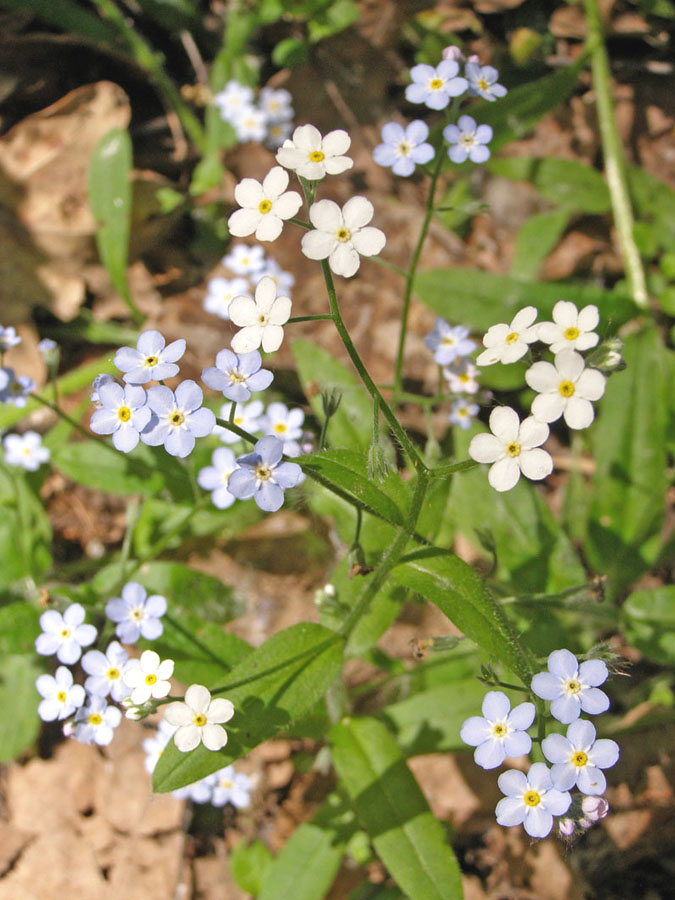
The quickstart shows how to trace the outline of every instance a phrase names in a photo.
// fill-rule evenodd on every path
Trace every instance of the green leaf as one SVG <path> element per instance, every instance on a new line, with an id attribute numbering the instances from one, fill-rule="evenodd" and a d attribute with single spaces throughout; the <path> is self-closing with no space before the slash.
<path id="1" fill-rule="evenodd" d="M 320 625 L 305 622 L 288 628 L 272 636 L 231 671 L 224 686 L 218 685 L 218 694 L 226 696 L 234 704 L 236 715 L 227 727 L 229 742 L 221 752 L 211 753 L 201 745 L 192 753 L 180 753 L 172 742 L 163 753 L 153 775 L 153 790 L 164 792 L 192 783 L 240 758 L 261 742 L 274 736 L 313 706 L 325 693 L 338 675 L 343 657 L 343 644 L 339 636 Z"/>
<path id="2" fill-rule="evenodd" d="M 344 853 L 344 845 L 335 842 L 336 832 L 329 828 L 322 828 L 313 823 L 304 823 L 298 827 L 266 872 L 258 900 L 278 900 L 284 896 L 295 900 L 324 900 L 335 877 Z"/>
<path id="3" fill-rule="evenodd" d="M 668 665 L 675 665 L 675 586 L 667 585 L 661 587 L 636 591 L 629 596 L 622 608 L 621 615 L 625 635 L 628 641 L 650 660 Z"/>
<path id="4" fill-rule="evenodd" d="M 117 41 L 118 36 L 116 30 L 98 17 L 87 11 L 82 9 L 80 4 L 71 0 L 0 0 L 0 7 L 12 11 L 17 11 L 21 13 L 32 12 L 42 21 L 57 28 L 61 31 L 79 36 L 87 40 L 113 46 Z"/>
<path id="5" fill-rule="evenodd" d="M 335 767 L 380 858 L 402 890 L 413 900 L 460 900 L 463 896 L 459 867 L 451 848 L 447 843 L 441 824 L 433 816 L 415 779 L 407 767 L 403 755 L 385 726 L 371 718 L 345 720 L 332 728 L 331 739 Z"/>
<path id="6" fill-rule="evenodd" d="M 0 558 L 2 562 L 0 569 L 0 588 L 13 586 L 21 596 L 23 592 L 20 582 L 27 578 L 31 586 L 29 596 L 34 592 L 34 582 L 40 582 L 51 564 L 51 526 L 43 505 L 37 493 L 37 482 L 43 477 L 38 474 L 29 474 L 0 462 Z"/>
<path id="7" fill-rule="evenodd" d="M 301 65 L 306 62 L 309 56 L 309 45 L 307 41 L 297 37 L 288 37 L 279 42 L 274 48 L 272 52 L 272 60 L 277 67 L 288 67 L 292 68 Z"/>
<path id="8" fill-rule="evenodd" d="M 530 663 L 516 647 L 494 600 L 488 592 L 481 578 L 464 562 L 456 556 L 439 548 L 428 548 L 410 554 L 392 571 L 392 577 L 434 603 L 464 634 L 518 675 L 528 685 L 534 672 Z"/>
<path id="9" fill-rule="evenodd" d="M 665 349 L 656 328 L 627 336 L 623 353 L 628 368 L 609 378 L 605 395 L 599 402 L 600 409 L 590 435 L 595 453 L 596 469 L 590 492 L 589 522 L 585 550 L 595 571 L 609 575 L 608 592 L 613 596 L 651 566 L 658 557 L 667 486 L 666 469 L 666 445 L 668 404 L 673 395 L 672 376 Z"/>
<path id="10" fill-rule="evenodd" d="M 30 745 L 35 740 L 41 725 L 37 712 L 39 697 L 35 688 L 35 680 L 42 671 L 33 655 L 23 654 L 7 654 L 0 659 L 0 762 L 9 762 Z"/>
<path id="11" fill-rule="evenodd" d="M 126 273 L 131 217 L 132 191 L 130 177 L 132 162 L 132 146 L 128 131 L 121 129 L 112 129 L 100 139 L 94 151 L 89 168 L 89 201 L 92 213 L 99 225 L 96 237 L 100 257 L 116 290 L 128 301 L 131 299 Z"/>
<path id="12" fill-rule="evenodd" d="M 611 203 L 608 186 L 602 174 L 592 167 L 574 160 L 552 157 L 524 157 L 510 158 L 493 159 L 490 164 L 490 169 L 494 174 L 513 179 L 531 181 L 544 198 L 569 214 L 576 212 L 591 214 L 602 214 L 610 211 Z"/>
<path id="13" fill-rule="evenodd" d="M 341 395 L 341 402 L 337 411 L 330 421 L 328 428 L 328 445 L 334 447 L 345 447 L 367 451 L 372 439 L 372 402 L 366 390 L 352 372 L 329 353 L 314 343 L 308 341 L 294 340 L 291 347 L 303 389 L 317 418 L 323 423 L 324 418 L 320 393 L 334 391 Z"/>
<path id="14" fill-rule="evenodd" d="M 249 844 L 242 842 L 238 843 L 230 853 L 229 858 L 229 865 L 232 876 L 239 887 L 248 893 L 257 897 L 261 890 L 262 884 L 273 860 L 272 854 L 262 841 L 256 840 Z"/>
<path id="15" fill-rule="evenodd" d="M 517 279 L 534 280 L 542 264 L 550 252 L 554 249 L 568 225 L 570 218 L 569 211 L 564 210 L 551 210 L 532 216 L 522 225 L 517 234 L 513 260 L 511 268 L 511 276 Z"/>
<path id="16" fill-rule="evenodd" d="M 0 607 L 0 654 L 34 653 L 34 642 L 40 631 L 38 609 L 26 602 L 14 602 Z"/>
<path id="17" fill-rule="evenodd" d="M 668 184 L 652 175 L 640 167 L 628 167 L 627 173 L 631 198 L 635 206 L 636 218 L 649 223 L 652 227 L 653 234 L 659 239 L 659 244 L 664 250 L 669 251 L 673 249 L 673 234 L 675 234 L 675 190 Z"/>
<path id="18" fill-rule="evenodd" d="M 451 322 L 464 324 L 481 333 L 496 323 L 508 322 L 522 306 L 533 305 L 540 311 L 541 316 L 550 318 L 554 304 L 562 298 L 572 301 L 580 308 L 588 304 L 598 305 L 602 322 L 610 322 L 612 333 L 623 323 L 635 315 L 635 309 L 629 297 L 612 291 L 606 291 L 584 283 L 561 282 L 537 283 L 522 281 L 496 273 L 464 269 L 438 269 L 421 271 L 415 279 L 415 293 L 438 314 Z"/>

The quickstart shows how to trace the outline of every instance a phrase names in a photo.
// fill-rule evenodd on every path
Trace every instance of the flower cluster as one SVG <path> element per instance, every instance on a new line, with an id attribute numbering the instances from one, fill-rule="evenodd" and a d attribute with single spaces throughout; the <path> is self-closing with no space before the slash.
<path id="1" fill-rule="evenodd" d="M 259 92 L 256 101 L 254 88 L 232 79 L 214 96 L 213 101 L 223 120 L 231 124 L 240 142 L 264 142 L 271 148 L 280 147 L 291 132 L 294 113 L 291 94 L 285 89 L 262 88 Z"/>
<path id="2" fill-rule="evenodd" d="M 8 465 L 25 469 L 29 471 L 35 471 L 50 458 L 50 450 L 42 445 L 42 437 L 36 432 L 31 430 L 21 434 L 9 434 L 3 438 L 4 461 Z M 33 392 L 36 386 L 34 380 L 23 374 L 17 375 L 12 367 L 0 365 L 0 403 L 22 408 L 26 406 L 28 396 Z M 22 338 L 18 336 L 13 326 L 4 327 L 0 325 L 0 364 L 5 352 L 21 343 Z"/>
<path id="3" fill-rule="evenodd" d="M 589 305 L 579 311 L 573 302 L 559 300 L 553 308 L 553 322 L 535 323 L 538 310 L 530 305 L 519 311 L 511 322 L 492 326 L 482 339 L 486 349 L 478 356 L 477 365 L 487 366 L 497 363 L 508 364 L 519 360 L 528 352 L 530 345 L 538 341 L 548 345 L 554 356 L 553 363 L 542 360 L 533 363 L 525 373 L 526 383 L 538 393 L 532 404 L 531 415 L 521 422 L 516 411 L 509 407 L 495 408 L 490 417 L 490 434 L 476 435 L 469 446 L 469 455 L 478 462 L 491 464 L 487 480 L 497 491 L 505 491 L 514 487 L 522 474 L 533 480 L 541 480 L 551 473 L 553 466 L 551 456 L 540 447 L 549 437 L 549 424 L 562 417 L 569 428 L 577 430 L 587 428 L 594 419 L 593 401 L 600 399 L 605 392 L 606 378 L 597 368 L 588 367 L 580 351 L 587 350 L 597 345 L 599 338 L 594 330 L 600 321 L 597 306 Z"/>
<path id="4" fill-rule="evenodd" d="M 533 763 L 527 772 L 511 769 L 499 775 L 498 784 L 505 796 L 496 806 L 497 823 L 504 826 L 523 825 L 530 837 L 543 838 L 551 832 L 554 817 L 567 817 L 560 822 L 560 833 L 568 837 L 578 828 L 584 829 L 607 814 L 608 802 L 600 796 L 606 788 L 606 780 L 602 770 L 612 767 L 619 759 L 619 747 L 612 739 L 596 739 L 596 730 L 592 723 L 579 717 L 582 712 L 596 716 L 609 708 L 608 696 L 598 688 L 609 677 L 606 664 L 596 658 L 580 663 L 567 648 L 551 652 L 548 658 L 548 671 L 535 674 L 530 685 L 533 694 L 551 703 L 550 712 L 554 719 L 569 726 L 565 735 L 552 731 L 541 741 L 541 750 L 551 766 L 541 763 Z M 532 740 L 526 731 L 532 726 L 536 711 L 533 702 L 523 702 L 511 711 L 509 698 L 501 691 L 491 691 L 484 698 L 481 717 L 471 717 L 463 723 L 460 734 L 463 742 L 475 747 L 474 759 L 481 768 L 492 769 L 501 765 L 507 756 L 513 759 L 530 753 Z M 584 798 L 576 800 L 570 793 L 576 787 Z"/>
<path id="5" fill-rule="evenodd" d="M 251 297 L 259 280 L 265 277 L 272 278 L 280 295 L 289 296 L 295 280 L 291 274 L 283 270 L 272 256 L 266 256 L 262 248 L 258 245 L 235 244 L 222 261 L 222 265 L 229 270 L 230 277 L 214 277 L 208 283 L 206 296 L 203 302 L 204 310 L 225 320 L 230 320 L 229 307 L 233 299 L 240 296 Z"/>
<path id="6" fill-rule="evenodd" d="M 451 326 L 445 319 L 438 317 L 434 329 L 425 336 L 424 340 L 427 347 L 433 354 L 435 360 L 440 367 L 443 378 L 447 381 L 449 393 L 455 397 L 451 404 L 449 418 L 450 423 L 458 426 L 464 430 L 468 429 L 479 410 L 479 405 L 473 401 L 480 388 L 477 378 L 480 373 L 470 356 L 476 348 L 476 344 L 469 336 L 469 330 L 462 326 Z"/>

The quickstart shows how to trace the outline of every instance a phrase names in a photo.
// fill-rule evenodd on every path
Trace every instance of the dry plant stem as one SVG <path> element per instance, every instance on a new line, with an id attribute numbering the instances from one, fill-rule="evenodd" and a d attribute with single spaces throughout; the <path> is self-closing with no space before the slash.
<path id="1" fill-rule="evenodd" d="M 594 89 L 607 178 L 615 223 L 628 284 L 635 304 L 641 308 L 648 308 L 648 296 L 644 271 L 640 255 L 633 236 L 634 219 L 626 177 L 623 150 L 617 128 L 611 90 L 611 75 L 609 61 L 603 36 L 603 29 L 598 0 L 584 0 L 588 29 L 587 45 L 590 53 Z"/>
<path id="2" fill-rule="evenodd" d="M 153 50 L 127 20 L 124 15 L 113 0 L 93 0 L 101 15 L 115 26 L 123 37 L 135 61 L 149 73 L 157 89 L 166 103 L 177 115 L 183 128 L 202 153 L 206 153 L 208 149 L 207 141 L 202 125 L 182 99 L 178 90 L 164 69 L 160 54 Z"/>

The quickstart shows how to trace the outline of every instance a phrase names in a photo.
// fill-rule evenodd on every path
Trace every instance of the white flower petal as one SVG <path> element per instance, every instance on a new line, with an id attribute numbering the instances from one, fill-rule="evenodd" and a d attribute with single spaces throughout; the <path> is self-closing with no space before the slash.
<path id="1" fill-rule="evenodd" d="M 497 491 L 502 492 L 512 489 L 519 480 L 521 471 L 517 462 L 512 457 L 505 457 L 496 462 L 490 469 L 488 473 L 488 480 L 490 485 Z"/>

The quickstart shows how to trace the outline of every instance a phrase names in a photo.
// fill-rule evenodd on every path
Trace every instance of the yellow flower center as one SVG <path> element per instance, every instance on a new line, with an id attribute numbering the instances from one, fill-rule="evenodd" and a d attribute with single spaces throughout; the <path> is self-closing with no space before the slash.
<path id="1" fill-rule="evenodd" d="M 586 765 L 588 758 L 586 753 L 582 751 L 577 751 L 572 755 L 571 761 L 574 765 L 578 767 L 582 767 Z"/>
<path id="2" fill-rule="evenodd" d="M 460 381 L 463 383 L 467 383 L 470 381 L 470 377 L 467 373 L 463 373 L 458 376 Z"/>
<path id="3" fill-rule="evenodd" d="M 347 242 L 351 236 L 351 232 L 346 228 L 344 227 L 339 229 L 336 235 L 338 242 Z"/>
<path id="4" fill-rule="evenodd" d="M 181 412 L 176 410 L 171 414 L 170 419 L 171 424 L 175 426 L 179 426 L 183 424 L 185 420 L 185 416 Z"/>
<path id="5" fill-rule="evenodd" d="M 130 617 L 138 622 L 142 622 L 145 618 L 145 614 L 142 608 L 134 608 L 130 613 Z"/>
<path id="6" fill-rule="evenodd" d="M 516 332 L 512 332 L 507 335 L 507 336 L 505 340 L 505 343 L 510 345 L 514 343 L 518 340 L 519 336 L 520 335 Z"/>
<path id="7" fill-rule="evenodd" d="M 270 469 L 266 464 L 261 464 L 257 466 L 256 465 L 255 470 L 256 478 L 261 481 L 266 481 L 270 479 L 272 474 Z"/>
<path id="8" fill-rule="evenodd" d="M 71 631 L 69 628 L 65 627 L 61 629 L 61 635 L 62 639 L 66 640 L 67 639 L 71 636 Z"/>
<path id="9" fill-rule="evenodd" d="M 516 457 L 520 455 L 521 451 L 521 445 L 516 442 L 510 442 L 506 447 L 506 452 L 508 456 L 512 457 Z"/>
<path id="10" fill-rule="evenodd" d="M 201 727 L 205 725 L 207 721 L 205 716 L 201 713 L 196 713 L 193 718 L 193 722 L 196 726 Z"/>
<path id="11" fill-rule="evenodd" d="M 158 357 L 154 355 L 151 355 L 146 357 L 144 362 L 145 366 L 150 367 L 155 367 L 158 363 Z"/>
<path id="12" fill-rule="evenodd" d="M 263 199 L 259 204 L 259 212 L 263 214 L 269 213 L 272 208 L 272 202 L 267 199 Z"/>
<path id="13" fill-rule="evenodd" d="M 438 78 L 433 78 L 429 83 L 429 88 L 432 90 L 438 90 L 443 87 L 444 83 L 442 79 Z"/>
<path id="14" fill-rule="evenodd" d="M 100 725 L 103 721 L 101 715 L 97 713 L 93 713 L 89 715 L 88 720 L 89 724 L 96 726 Z"/>
<path id="15" fill-rule="evenodd" d="M 277 433 L 281 434 L 286 432 L 287 428 L 286 424 L 284 423 L 278 423 L 274 425 L 274 429 Z"/>
<path id="16" fill-rule="evenodd" d="M 228 779 L 221 779 L 220 784 L 223 788 L 227 789 L 231 789 L 232 787 L 232 782 Z"/>
<path id="17" fill-rule="evenodd" d="M 531 790 L 526 792 L 523 798 L 525 804 L 530 807 L 535 807 L 539 805 L 541 801 L 540 795 L 537 791 Z"/>
<path id="18" fill-rule="evenodd" d="M 269 321 L 269 315 L 263 312 L 258 313 L 258 321 L 260 325 L 267 325 Z"/>
<path id="19" fill-rule="evenodd" d="M 500 722 L 493 725 L 493 736 L 497 738 L 501 738 L 505 736 L 508 730 L 506 725 Z"/>
<path id="20" fill-rule="evenodd" d="M 441 343 L 447 347 L 451 347 L 456 346 L 457 340 L 454 336 L 450 335 L 445 335 L 442 339 Z"/>
<path id="21" fill-rule="evenodd" d="M 565 685 L 565 692 L 572 694 L 578 694 L 581 690 L 581 685 L 579 681 L 575 679 L 569 679 Z"/>
<path id="22" fill-rule="evenodd" d="M 120 676 L 120 671 L 116 668 L 113 667 L 107 670 L 107 680 L 117 680 Z"/>
<path id="23" fill-rule="evenodd" d="M 564 397 L 571 397 L 575 392 L 575 388 L 573 383 L 569 381 L 562 381 L 559 385 L 559 393 Z"/>
<path id="24" fill-rule="evenodd" d="M 576 340 L 579 336 L 579 329 L 575 327 L 568 327 L 563 333 L 565 338 L 570 341 Z"/>
<path id="25" fill-rule="evenodd" d="M 238 384 L 242 384 L 246 382 L 246 376 L 242 374 L 236 370 L 231 370 L 229 376 L 229 381 L 231 385 Z"/>
<path id="26" fill-rule="evenodd" d="M 148 685 L 153 685 L 157 682 L 157 678 L 156 674 L 150 673 L 148 673 L 145 677 L 145 683 Z"/>
<path id="27" fill-rule="evenodd" d="M 325 156 L 323 152 L 319 150 L 313 150 L 309 155 L 309 160 L 313 162 L 320 162 L 324 160 Z"/>
<path id="28" fill-rule="evenodd" d="M 398 151 L 400 156 L 405 157 L 409 156 L 412 149 L 411 145 L 405 141 L 401 141 L 398 147 Z"/>
<path id="29" fill-rule="evenodd" d="M 67 696 L 65 691 L 59 691 L 56 695 L 56 699 L 61 703 L 65 703 Z"/>
<path id="30" fill-rule="evenodd" d="M 131 411 L 129 407 L 125 406 L 121 406 L 118 410 L 118 418 L 123 422 L 127 422 L 131 417 Z"/>
<path id="31" fill-rule="evenodd" d="M 487 91 L 489 88 L 488 82 L 483 78 L 479 78 L 477 81 L 477 84 L 480 90 L 485 91 Z"/>

